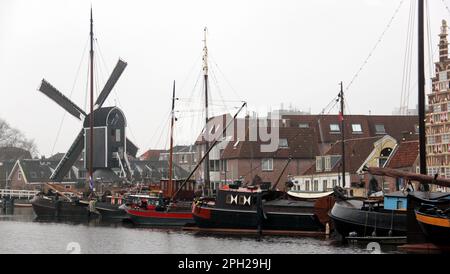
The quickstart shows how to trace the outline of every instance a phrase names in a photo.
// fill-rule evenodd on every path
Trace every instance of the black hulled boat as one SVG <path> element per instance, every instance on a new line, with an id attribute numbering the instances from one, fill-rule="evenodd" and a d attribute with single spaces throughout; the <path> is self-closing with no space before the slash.
<path id="1" fill-rule="evenodd" d="M 325 231 L 326 227 L 326 216 L 330 206 L 332 197 L 326 197 L 312 201 L 296 201 L 283 198 L 286 193 L 269 189 L 270 183 L 264 183 L 263 185 L 244 187 L 240 187 L 239 184 L 225 186 L 218 190 L 216 199 L 206 198 L 201 198 L 192 204 L 192 211 L 195 222 L 199 228 L 222 228 L 245 229 L 272 230 L 297 231 Z"/>
<path id="2" fill-rule="evenodd" d="M 62 196 L 57 193 L 53 195 L 45 195 L 41 193 L 33 198 L 32 202 L 32 206 L 34 211 L 38 218 L 42 219 L 53 218 L 67 219 L 71 218 L 78 219 L 85 219 L 98 217 L 98 214 L 93 211 L 90 207 L 90 202 L 82 201 L 76 197 L 72 198 Z"/>

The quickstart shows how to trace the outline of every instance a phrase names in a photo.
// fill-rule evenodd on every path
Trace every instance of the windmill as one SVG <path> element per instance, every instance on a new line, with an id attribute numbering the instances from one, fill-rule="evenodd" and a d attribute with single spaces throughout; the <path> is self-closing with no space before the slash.
<path id="1" fill-rule="evenodd" d="M 73 116 L 80 120 L 84 119 L 83 127 L 68 150 L 55 169 L 50 178 L 53 182 L 61 182 L 68 173 L 83 151 L 84 149 L 84 160 L 85 168 L 89 170 L 89 174 L 93 180 L 100 178 L 105 181 L 117 181 L 119 178 L 114 171 L 130 179 L 130 167 L 127 155 L 135 157 L 138 149 L 126 136 L 126 120 L 122 111 L 116 107 L 102 107 L 126 67 L 127 63 L 119 59 L 115 67 L 98 97 L 95 102 L 95 108 L 94 110 L 93 97 L 93 31 L 92 9 L 91 11 L 91 48 L 90 52 L 91 72 L 91 106 L 89 115 L 47 81 L 43 79 L 38 90 L 49 97 Z"/>

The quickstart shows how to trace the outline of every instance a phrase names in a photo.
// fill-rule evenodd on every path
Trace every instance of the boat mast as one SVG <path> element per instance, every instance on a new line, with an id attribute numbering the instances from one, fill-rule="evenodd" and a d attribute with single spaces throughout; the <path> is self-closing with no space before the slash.
<path id="1" fill-rule="evenodd" d="M 94 61 L 93 38 L 93 23 L 92 8 L 91 6 L 90 28 L 90 116 L 89 122 L 90 128 L 90 137 L 89 135 L 90 140 L 89 161 L 89 167 L 90 181 L 94 182 L 93 173 L 93 118 L 94 114 L 93 109 L 94 101 L 93 103 L 94 91 L 94 76 L 93 72 L 94 66 Z"/>
<path id="2" fill-rule="evenodd" d="M 426 165 L 425 130 L 425 78 L 424 51 L 424 0 L 418 0 L 418 95 L 419 129 L 419 152 L 420 174 L 427 175 Z M 424 186 L 425 190 L 428 186 Z"/>
<path id="3" fill-rule="evenodd" d="M 174 112 L 175 102 L 175 80 L 173 83 L 173 93 L 172 102 L 171 117 L 170 138 L 170 142 L 169 163 L 169 170 L 168 191 L 168 196 L 172 198 L 173 190 L 173 179 L 172 181 L 173 173 L 173 134 L 175 118 Z"/>
<path id="4" fill-rule="evenodd" d="M 205 26 L 204 31 L 204 35 L 203 62 L 204 83 L 205 99 L 205 128 L 204 137 L 207 137 L 209 133 L 208 123 L 209 121 L 208 98 L 208 52 L 206 40 L 207 29 Z M 206 156 L 204 164 L 204 181 L 205 187 L 208 191 L 209 189 L 210 179 L 209 166 L 210 162 L 208 153 Z M 205 154 L 209 149 L 209 138 L 204 138 L 205 144 Z"/>
<path id="5" fill-rule="evenodd" d="M 172 197 L 172 201 L 174 201 L 176 196 L 179 192 L 190 179 L 207 157 L 211 150 L 216 146 L 220 139 L 216 139 L 211 145 L 197 164 L 194 168 L 190 173 L 187 178 L 185 178 L 183 182 L 177 190 Z M 222 132 L 222 136 L 226 136 L 226 131 L 234 122 L 241 111 L 247 104 L 245 101 L 235 114 L 232 119 L 224 128 Z"/>
<path id="6" fill-rule="evenodd" d="M 340 109 L 339 118 L 341 122 L 341 133 L 342 153 L 342 187 L 346 188 L 345 187 L 346 183 L 345 170 L 346 172 L 345 165 L 345 131 L 344 112 L 344 96 L 343 87 L 343 83 L 341 80 L 340 85 L 340 91 L 339 95 L 340 99 Z"/>

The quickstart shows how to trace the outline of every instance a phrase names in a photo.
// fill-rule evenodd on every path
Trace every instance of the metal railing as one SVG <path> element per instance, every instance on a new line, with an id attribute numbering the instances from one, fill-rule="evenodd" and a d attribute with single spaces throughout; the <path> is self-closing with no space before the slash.
<path id="1" fill-rule="evenodd" d="M 22 190 L 4 189 L 0 189 L 0 196 L 1 198 L 6 197 L 13 197 L 21 199 L 21 198 L 25 198 L 29 199 L 36 195 L 40 191 L 26 190 Z"/>

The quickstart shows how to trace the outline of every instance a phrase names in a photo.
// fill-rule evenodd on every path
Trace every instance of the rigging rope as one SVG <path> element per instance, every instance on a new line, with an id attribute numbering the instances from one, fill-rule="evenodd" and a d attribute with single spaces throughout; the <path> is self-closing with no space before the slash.
<path id="1" fill-rule="evenodd" d="M 70 92 L 69 99 L 71 99 L 73 94 L 74 89 L 77 82 L 80 71 L 83 61 L 86 51 L 86 49 L 88 44 L 89 38 L 88 38 L 85 43 L 85 44 L 81 58 L 77 69 L 75 78 Z M 53 144 L 51 151 L 52 156 L 53 154 L 60 135 L 65 118 L 67 112 L 65 111 L 64 110 L 62 118 L 60 122 L 56 137 Z"/>
<path id="2" fill-rule="evenodd" d="M 390 27 L 392 23 L 399 11 L 404 1 L 405 0 L 401 0 L 398 6 L 395 10 L 394 13 L 390 19 L 388 23 L 378 39 L 374 46 L 371 50 L 368 55 L 365 59 L 360 67 L 357 71 L 353 76 L 348 84 L 345 89 L 347 91 L 354 82 L 357 77 L 358 77 L 360 72 L 362 71 L 369 60 L 370 59 L 384 37 L 387 31 Z"/>
<path id="3" fill-rule="evenodd" d="M 112 71 L 108 69 L 110 68 L 109 67 L 106 62 L 104 58 L 101 49 L 100 51 L 100 46 L 98 42 L 98 39 L 95 39 L 95 44 L 96 42 L 99 54 L 99 55 L 107 71 Z M 138 140 L 134 134 L 134 133 L 132 129 L 131 122 L 129 121 L 127 121 L 127 127 L 133 139 L 136 141 Z M 114 91 L 115 99 L 117 100 L 117 104 L 122 110 L 125 108 L 123 108 L 118 95 L 116 91 L 117 90 L 113 88 L 113 93 Z M 110 104 L 109 100 L 108 103 Z"/>

